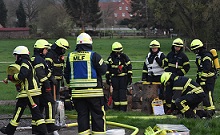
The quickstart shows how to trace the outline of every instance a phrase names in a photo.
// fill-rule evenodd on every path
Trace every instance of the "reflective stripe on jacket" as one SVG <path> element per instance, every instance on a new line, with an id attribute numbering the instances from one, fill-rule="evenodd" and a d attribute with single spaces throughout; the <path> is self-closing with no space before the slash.
<path id="1" fill-rule="evenodd" d="M 68 59 L 71 67 L 70 82 L 70 87 L 73 88 L 72 93 L 72 97 L 76 97 L 74 98 L 81 97 L 98 97 L 103 96 L 103 89 L 101 88 L 97 88 L 97 73 L 91 60 L 93 56 L 94 52 L 90 51 L 82 51 L 80 52 L 73 52 L 68 55 Z"/>

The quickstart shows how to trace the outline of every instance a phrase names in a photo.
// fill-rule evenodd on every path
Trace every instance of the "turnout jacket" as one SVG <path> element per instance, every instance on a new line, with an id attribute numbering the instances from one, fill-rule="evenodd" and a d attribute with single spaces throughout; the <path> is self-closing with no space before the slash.
<path id="1" fill-rule="evenodd" d="M 214 65 L 213 56 L 208 50 L 207 52 L 204 48 L 204 50 L 202 50 L 197 54 L 196 59 L 196 64 L 198 68 L 197 73 L 197 81 L 200 85 L 204 85 L 208 82 L 212 82 L 213 81 L 212 77 L 215 77 L 216 70 Z"/>
<path id="2" fill-rule="evenodd" d="M 183 76 L 189 71 L 190 67 L 189 59 L 188 58 L 185 53 L 181 52 L 183 51 L 181 50 L 177 53 L 176 54 L 174 50 L 170 51 L 172 52 L 169 52 L 165 59 L 165 64 L 164 68 L 166 72 L 171 72 L 179 76 Z"/>
<path id="3" fill-rule="evenodd" d="M 110 75 L 111 76 L 124 76 L 128 74 L 132 74 L 132 66 L 131 62 L 129 58 L 126 54 L 122 53 L 119 55 L 115 54 L 115 52 L 112 52 L 108 58 L 107 61 L 107 70 L 106 74 Z"/>
<path id="4" fill-rule="evenodd" d="M 39 54 L 40 53 L 35 53 L 33 57 L 31 58 L 32 64 L 33 65 L 36 72 L 36 76 L 38 77 L 40 84 L 44 89 L 42 90 L 48 89 L 46 88 L 50 88 L 50 81 L 47 79 L 51 76 L 51 72 L 49 70 L 44 58 L 45 57 Z"/>
<path id="5" fill-rule="evenodd" d="M 180 97 L 183 96 L 190 94 L 203 95 L 200 97 L 204 96 L 204 92 L 201 86 L 190 78 L 189 78 L 182 76 L 176 76 L 173 81 L 173 83 L 171 83 L 172 87 L 173 94 L 172 99 L 172 104 L 175 104 L 175 100 Z"/>
<path id="6" fill-rule="evenodd" d="M 45 59 L 49 69 L 51 70 L 52 74 L 55 78 L 55 79 L 60 80 L 62 80 L 63 74 L 64 62 L 63 55 L 58 55 L 55 51 L 51 49 L 46 55 Z"/>
<path id="7" fill-rule="evenodd" d="M 64 70 L 64 78 L 66 79 L 67 85 L 68 83 L 71 89 L 72 87 L 72 96 L 73 98 L 92 97 L 103 97 L 104 95 L 103 90 L 102 77 L 106 72 L 107 67 L 104 61 L 101 56 L 98 53 L 91 51 L 93 46 L 89 45 L 84 45 L 80 44 L 82 45 L 77 45 L 76 51 L 72 52 L 68 54 L 66 64 Z"/>
<path id="8" fill-rule="evenodd" d="M 37 78 L 35 74 L 35 71 L 30 61 L 30 60 L 29 56 L 21 56 L 21 58 L 15 63 L 21 66 L 20 71 L 20 72 L 14 75 L 15 80 L 20 80 L 21 82 L 21 90 L 18 94 L 16 98 L 20 98 L 27 97 L 27 93 L 26 90 L 28 90 L 31 96 L 37 96 L 41 94 L 41 91 L 39 83 Z"/>
<path id="9" fill-rule="evenodd" d="M 149 52 L 147 56 L 146 55 L 146 59 L 143 66 L 142 76 L 142 80 L 146 80 L 148 75 L 153 76 L 161 75 L 164 71 L 163 66 L 164 68 L 164 64 L 165 56 L 163 52 L 159 51 L 160 52 L 156 53 Z"/>

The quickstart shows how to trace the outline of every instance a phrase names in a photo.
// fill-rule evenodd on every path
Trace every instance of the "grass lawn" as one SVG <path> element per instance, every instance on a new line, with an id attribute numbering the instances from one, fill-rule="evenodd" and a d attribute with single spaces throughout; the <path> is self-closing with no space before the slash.
<path id="1" fill-rule="evenodd" d="M 218 127 L 219 118 L 214 118 L 210 120 L 190 119 L 170 119 L 172 118 L 164 119 L 156 119 L 156 115 L 154 119 L 129 119 L 123 116 L 146 116 L 146 114 L 139 112 L 116 112 L 112 110 L 109 110 L 106 112 L 107 116 L 119 116 L 116 118 L 109 118 L 106 120 L 113 121 L 123 123 L 138 127 L 140 130 L 140 134 L 143 134 L 145 128 L 149 126 L 153 127 L 157 124 L 183 124 L 191 130 L 191 135 L 216 135 L 220 134 Z M 134 77 L 133 82 L 140 81 L 141 71 L 145 57 L 149 51 L 149 44 L 153 39 L 136 38 L 108 39 L 97 39 L 93 38 L 93 51 L 97 52 L 106 60 L 111 52 L 111 44 L 116 41 L 121 42 L 124 48 L 124 52 L 130 57 L 134 69 L 140 69 L 132 71 Z M 4 62 L 8 62 L 13 63 L 15 59 L 12 55 L 13 50 L 16 46 L 21 45 L 27 46 L 32 56 L 33 52 L 33 45 L 37 39 L 9 39 L 5 40 L 0 40 L 0 47 L 1 45 L 0 54 L 1 54 L 0 61 L 0 65 L 1 81 L 7 76 L 5 72 L 7 67 L 10 64 Z M 14 84 L 10 83 L 7 85 L 0 83 L 0 90 L 1 92 L 0 96 L 0 100 L 14 100 L 17 93 L 15 90 Z M 170 51 L 171 47 L 172 41 L 171 39 L 157 39 L 161 44 L 161 49 L 166 55 Z M 218 111 L 220 107 L 219 102 L 220 104 L 220 81 L 218 78 L 217 80 L 214 93 L 215 103 Z M 14 109 L 14 106 L 0 106 L 0 113 L 3 114 L 9 113 L 13 113 Z M 195 65 L 193 61 L 190 61 L 191 68 L 187 76 L 195 79 L 196 73 L 196 69 Z M 70 52 L 75 49 L 75 44 L 76 38 L 68 38 L 69 44 L 70 42 L 71 48 L 67 51 Z M 195 60 L 195 54 L 191 52 L 186 52 L 186 53 L 190 60 Z M 72 110 L 71 112 L 67 112 L 67 114 L 76 114 Z M 49 39 L 52 44 L 56 39 Z M 139 62 L 133 62 L 135 61 L 141 61 Z"/>

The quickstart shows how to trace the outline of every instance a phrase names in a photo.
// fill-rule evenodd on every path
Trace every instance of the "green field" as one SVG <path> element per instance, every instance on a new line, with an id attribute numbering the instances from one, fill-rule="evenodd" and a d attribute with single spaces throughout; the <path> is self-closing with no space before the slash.
<path id="1" fill-rule="evenodd" d="M 112 118 L 107 120 L 123 123 L 138 127 L 141 131 L 140 134 L 143 134 L 145 128 L 149 126 L 153 127 L 154 125 L 159 124 L 183 124 L 191 130 L 191 135 L 216 135 L 220 134 L 220 130 L 218 128 L 218 124 L 219 118 L 214 118 L 210 120 L 190 119 L 151 119 L 147 120 L 141 119 L 128 119 L 123 116 L 145 116 L 146 114 L 139 112 L 125 112 L 127 113 L 120 112 L 116 112 L 111 110 L 107 112 L 107 116 L 114 115 L 120 116 L 117 118 Z M 111 47 L 112 43 L 116 41 L 121 42 L 124 48 L 124 52 L 129 56 L 132 62 L 133 68 L 136 70 L 133 70 L 133 78 L 134 76 L 133 82 L 140 81 L 141 71 L 145 58 L 149 50 L 149 44 L 153 39 L 135 38 L 124 38 L 122 39 L 93 39 L 93 51 L 97 52 L 106 60 L 111 52 Z M 0 65 L 1 81 L 7 76 L 5 72 L 7 67 L 10 63 L 13 63 L 15 59 L 12 54 L 14 48 L 19 45 L 23 45 L 28 47 L 32 56 L 33 52 L 33 45 L 37 39 L 10 39 L 6 40 L 0 40 L 0 47 L 1 45 L 0 54 L 1 54 L 0 61 Z M 0 90 L 1 92 L 0 96 L 0 100 L 11 100 L 15 99 L 16 93 L 15 89 L 12 83 L 10 83 L 7 85 L 0 83 Z M 171 39 L 157 39 L 161 44 L 161 49 L 166 55 L 170 51 L 171 47 L 172 41 Z M 220 96 L 219 98 L 220 90 L 220 80 L 218 79 L 216 83 L 214 95 L 215 100 L 215 104 L 218 111 L 220 107 Z M 191 61 L 191 68 L 187 76 L 195 79 L 196 73 L 196 69 L 195 65 L 193 61 Z M 0 114 L 8 113 L 12 113 L 14 108 L 9 106 L 5 107 L 6 106 L 0 106 Z M 67 38 L 71 46 L 70 50 L 68 52 L 75 50 L 75 40 L 77 39 L 71 38 Z M 195 54 L 191 52 L 186 52 L 186 53 L 190 60 L 195 60 Z M 56 39 L 49 39 L 52 44 Z M 68 114 L 72 114 L 74 112 L 67 112 Z"/>

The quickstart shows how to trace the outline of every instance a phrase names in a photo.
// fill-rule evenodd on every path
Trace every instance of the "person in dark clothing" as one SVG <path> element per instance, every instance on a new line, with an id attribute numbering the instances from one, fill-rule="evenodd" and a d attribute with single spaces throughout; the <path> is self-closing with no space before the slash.
<path id="1" fill-rule="evenodd" d="M 27 47 L 23 46 L 18 46 L 14 49 L 13 54 L 16 59 L 15 63 L 19 65 L 20 69 L 19 73 L 15 73 L 14 75 L 8 75 L 8 80 L 13 81 L 20 81 L 20 83 L 16 85 L 16 88 L 18 92 L 16 106 L 15 112 L 12 119 L 8 125 L 7 126 L 0 129 L 1 132 L 8 135 L 12 135 L 14 134 L 17 127 L 21 118 L 26 107 L 27 106 L 29 106 L 32 116 L 32 120 L 35 121 L 36 127 L 35 129 L 32 129 L 32 133 L 33 132 L 40 135 L 45 135 L 47 134 L 47 130 L 43 116 L 40 111 L 39 108 L 39 96 L 41 95 L 41 91 L 39 83 L 37 78 L 35 74 L 35 71 L 31 63 L 29 55 L 29 51 Z"/>
<path id="2" fill-rule="evenodd" d="M 179 38 L 178 38 L 174 40 L 172 45 L 171 52 L 168 53 L 165 59 L 165 63 L 164 61 L 165 67 L 164 65 L 165 72 L 171 72 L 179 76 L 183 76 L 189 71 L 190 67 L 190 65 L 189 60 L 187 56 L 183 51 L 183 40 Z M 165 91 L 165 95 L 164 93 L 165 99 L 165 112 L 171 107 L 171 103 L 172 91 L 170 87 L 168 86 L 166 86 Z"/>
<path id="3" fill-rule="evenodd" d="M 180 111 L 186 118 L 197 118 L 197 116 L 194 110 L 203 100 L 205 98 L 205 94 L 201 86 L 190 78 L 182 76 L 177 76 L 176 74 L 169 72 L 164 72 L 161 77 L 161 83 L 164 85 L 168 85 L 171 87 L 172 91 L 172 99 L 171 108 L 167 111 L 170 113 L 174 112 L 176 110 Z"/>
<path id="4" fill-rule="evenodd" d="M 78 134 L 86 135 L 91 134 L 98 135 L 102 135 L 106 134 L 106 125 L 104 105 L 104 99 L 103 86 L 102 77 L 106 72 L 107 67 L 104 61 L 100 55 L 92 50 L 92 46 L 93 42 L 91 36 L 86 33 L 81 33 L 77 38 L 75 51 L 68 54 L 65 68 L 64 69 L 64 75 L 66 82 L 72 90 L 72 99 L 76 110 L 78 114 L 77 120 L 78 124 Z M 91 118 L 92 130 L 92 134 L 90 131 L 90 114 Z"/>
<path id="5" fill-rule="evenodd" d="M 60 126 L 56 126 L 55 123 L 55 112 L 54 114 L 55 108 L 55 102 L 51 92 L 51 88 L 49 78 L 48 80 L 49 73 L 50 73 L 44 58 L 50 48 L 50 46 L 48 42 L 44 39 L 38 39 L 34 45 L 34 54 L 31 59 L 32 63 L 32 64 L 34 67 L 41 86 L 42 95 L 40 95 L 40 110 L 42 114 L 45 109 L 45 122 L 47 127 L 48 133 L 50 133 L 57 130 L 61 128 Z"/>
<path id="6" fill-rule="evenodd" d="M 160 82 L 160 79 L 161 75 L 164 71 L 164 61 L 165 57 L 164 53 L 160 51 L 160 44 L 157 40 L 153 40 L 150 44 L 150 51 L 146 57 L 146 59 L 144 63 L 142 74 L 142 81 L 153 82 Z"/>
<path id="7" fill-rule="evenodd" d="M 152 83 L 154 82 L 159 84 L 160 80 L 161 75 L 164 71 L 164 63 L 165 57 L 164 53 L 160 51 L 160 43 L 156 40 L 152 40 L 149 47 L 150 49 L 150 51 L 146 57 L 146 59 L 143 66 L 142 75 L 142 81 L 150 82 L 150 84 L 154 84 Z M 164 88 L 161 86 L 163 85 L 159 85 L 158 93 L 158 97 L 161 99 L 164 99 Z"/>
<path id="8" fill-rule="evenodd" d="M 61 83 L 63 79 L 63 75 L 64 61 L 64 55 L 66 51 L 69 47 L 69 44 L 67 40 L 63 38 L 59 38 L 61 39 L 56 40 L 54 44 L 52 45 L 50 50 L 49 51 L 46 55 L 45 59 L 49 69 L 51 73 L 50 79 L 51 85 L 52 90 L 51 90 L 54 97 L 54 100 L 59 100 L 60 98 L 60 89 Z"/>
<path id="9" fill-rule="evenodd" d="M 120 42 L 114 42 L 112 45 L 112 51 L 110 55 L 107 60 L 107 67 L 106 78 L 107 84 L 112 85 L 113 89 L 112 97 L 113 99 L 113 109 L 121 111 L 126 111 L 127 109 L 127 86 L 131 84 L 132 82 L 132 66 L 131 62 L 129 58 L 126 54 L 122 52 L 123 48 Z"/>
<path id="10" fill-rule="evenodd" d="M 204 90 L 206 95 L 205 99 L 203 102 L 203 106 L 205 111 L 206 109 L 206 116 L 208 117 L 212 117 L 215 113 L 215 107 L 214 102 L 213 95 L 215 84 L 217 71 L 215 68 L 214 62 L 213 60 L 213 56 L 210 51 L 207 51 L 200 39 L 194 39 L 191 43 L 191 49 L 196 55 L 196 64 L 198 69 L 197 70 L 196 82 L 200 84 Z"/>

